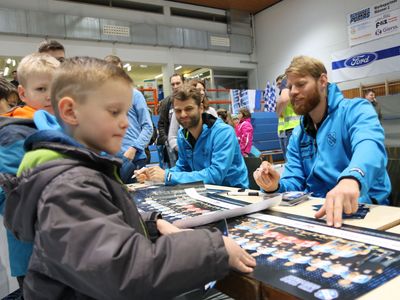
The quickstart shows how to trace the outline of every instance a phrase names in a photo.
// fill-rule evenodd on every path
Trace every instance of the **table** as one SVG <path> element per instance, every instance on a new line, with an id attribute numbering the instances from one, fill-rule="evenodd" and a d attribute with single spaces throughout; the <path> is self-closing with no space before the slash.
<path id="1" fill-rule="evenodd" d="M 223 292 L 236 299 L 247 299 L 251 300 L 266 299 L 297 299 L 296 297 L 281 290 L 279 290 L 256 279 L 250 275 L 244 275 L 232 272 L 227 277 L 217 282 L 217 288 Z M 372 229 L 385 230 L 394 227 L 392 230 L 396 230 L 395 226 L 400 224 L 400 208 L 370 205 L 370 210 L 365 219 L 359 220 L 344 220 L 345 224 Z M 378 288 L 373 290 L 358 299 L 369 300 L 380 298 L 385 299 L 392 299 L 396 294 L 400 285 L 400 275 Z M 314 217 L 314 212 L 311 205 L 322 204 L 324 200 L 320 198 L 313 198 L 308 201 L 293 207 L 272 207 L 272 211 L 288 213 L 294 215 L 309 217 Z M 231 196 L 229 197 L 240 199 L 252 203 L 259 201 L 263 198 L 259 196 Z M 214 189 L 220 189 L 229 191 L 238 190 L 234 188 L 224 187 L 210 185 L 206 185 L 207 188 Z M 396 229 L 400 231 L 400 226 Z"/>
<path id="2" fill-rule="evenodd" d="M 227 294 L 236 299 L 280 299 L 286 300 L 298 299 L 294 296 L 258 281 L 247 275 L 243 275 L 235 273 L 231 273 L 228 277 L 218 282 L 217 287 Z M 344 220 L 344 224 L 366 228 L 400 233 L 400 208 L 384 206 L 370 205 L 370 211 L 365 218 L 360 220 L 352 219 Z M 313 218 L 315 213 L 312 206 L 322 204 L 325 199 L 317 198 L 311 198 L 310 200 L 293 207 L 279 206 L 271 208 L 272 211 L 282 212 L 294 215 L 309 217 Z M 400 285 L 400 275 L 380 287 L 358 298 L 364 300 L 371 300 L 380 298 L 385 299 L 392 299 L 396 294 Z M 241 199 L 245 201 L 253 203 L 262 200 L 261 196 L 229 196 L 232 198 Z M 235 190 L 227 187 L 217 187 L 220 189 Z M 210 188 L 218 188 L 214 186 L 206 186 Z"/>
<path id="3" fill-rule="evenodd" d="M 349 225 L 378 230 L 386 230 L 400 224 L 400 207 L 373 205 L 369 205 L 370 211 L 364 219 L 345 219 L 342 223 Z M 286 206 L 276 206 L 271 208 L 272 211 L 284 212 L 285 213 L 314 218 L 315 211 L 313 209 L 313 205 L 319 205 L 323 204 L 324 200 L 323 198 L 314 198 L 312 197 L 307 201 L 292 207 Z M 262 196 L 229 196 L 229 197 L 253 203 L 262 200 Z M 237 190 L 232 188 L 208 185 L 205 187 L 232 190 Z"/>
<path id="4" fill-rule="evenodd" d="M 395 233 L 400 234 L 400 225 L 393 227 L 387 230 L 387 232 Z"/>

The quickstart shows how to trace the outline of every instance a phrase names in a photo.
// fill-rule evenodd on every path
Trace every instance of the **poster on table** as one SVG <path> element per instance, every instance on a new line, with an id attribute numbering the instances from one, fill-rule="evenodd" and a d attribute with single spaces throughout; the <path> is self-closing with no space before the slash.
<path id="1" fill-rule="evenodd" d="M 228 220 L 228 235 L 257 259 L 257 266 L 250 276 L 267 285 L 290 294 L 299 299 L 320 299 L 324 300 L 341 299 L 355 299 L 368 292 L 379 287 L 400 275 L 400 239 L 398 235 L 382 233 L 368 230 L 349 227 L 340 229 L 328 227 L 320 222 L 306 218 L 292 215 L 269 212 L 268 214 L 256 214 Z"/>
<path id="2" fill-rule="evenodd" d="M 400 33 L 400 0 L 388 0 L 351 13 L 347 15 L 347 25 L 349 45 L 352 46 L 371 41 L 392 35 Z"/>
<path id="3" fill-rule="evenodd" d="M 400 69 L 400 36 L 396 35 L 357 46 L 336 52 L 331 55 L 332 78 L 333 82 L 340 82 L 368 77 L 370 76 L 387 73 L 396 72 Z"/>

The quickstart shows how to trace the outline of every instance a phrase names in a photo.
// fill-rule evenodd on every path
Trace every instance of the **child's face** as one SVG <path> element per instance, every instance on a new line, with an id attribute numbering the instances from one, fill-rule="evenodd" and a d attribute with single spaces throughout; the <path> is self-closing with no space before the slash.
<path id="1" fill-rule="evenodd" d="M 129 84 L 121 80 L 109 80 L 104 84 L 92 91 L 82 103 L 77 103 L 75 110 L 77 120 L 77 124 L 73 132 L 73 137 L 80 142 L 96 152 L 104 151 L 110 154 L 115 154 L 120 150 L 123 137 L 129 124 L 127 114 L 132 104 L 132 89 Z"/>
<path id="2" fill-rule="evenodd" d="M 52 74 L 33 74 L 27 81 L 25 86 L 19 85 L 18 90 L 21 100 L 31 107 L 37 110 L 42 109 L 47 111 L 52 114 L 54 113 L 50 100 L 50 87 L 52 78 Z"/>

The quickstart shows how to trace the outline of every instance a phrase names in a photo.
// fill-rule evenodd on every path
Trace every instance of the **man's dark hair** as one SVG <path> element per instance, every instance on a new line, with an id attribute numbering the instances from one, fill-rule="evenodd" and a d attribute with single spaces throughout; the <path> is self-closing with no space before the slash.
<path id="1" fill-rule="evenodd" d="M 275 82 L 278 82 L 279 80 L 283 80 L 285 76 L 285 74 L 282 74 L 278 76 L 277 77 L 275 80 Z"/>
<path id="2" fill-rule="evenodd" d="M 52 51 L 61 50 L 65 52 L 65 49 L 63 45 L 57 41 L 55 40 L 45 40 L 39 44 L 38 52 L 41 53 L 47 53 L 48 51 Z"/>
<path id="3" fill-rule="evenodd" d="M 14 70 L 10 73 L 12 74 L 17 73 L 17 70 Z"/>
<path id="4" fill-rule="evenodd" d="M 6 99 L 6 101 L 10 94 L 14 92 L 17 93 L 16 87 L 11 83 L 3 77 L 0 77 L 0 100 L 5 99 Z"/>
<path id="5" fill-rule="evenodd" d="M 376 93 L 373 89 L 369 88 L 370 89 L 366 89 L 364 92 L 364 96 L 365 96 L 371 92 L 373 92 L 375 95 Z"/>
<path id="6" fill-rule="evenodd" d="M 186 82 L 185 81 L 185 77 L 184 79 L 183 75 L 176 73 L 172 74 L 170 77 L 170 82 L 172 78 L 173 77 L 177 77 L 178 75 L 181 79 L 182 83 Z"/>
<path id="7" fill-rule="evenodd" d="M 202 97 L 198 89 L 190 85 L 184 85 L 183 88 L 175 92 L 172 96 L 173 101 L 177 100 L 181 101 L 185 101 L 190 99 L 194 100 L 197 106 L 200 106 L 202 101 Z"/>

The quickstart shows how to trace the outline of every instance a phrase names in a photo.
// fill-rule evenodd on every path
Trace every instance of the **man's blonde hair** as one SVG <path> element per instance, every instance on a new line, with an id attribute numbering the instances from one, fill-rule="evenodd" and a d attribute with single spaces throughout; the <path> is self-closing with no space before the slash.
<path id="1" fill-rule="evenodd" d="M 18 66 L 17 71 L 18 81 L 22 86 L 26 86 L 28 81 L 30 77 L 33 77 L 40 74 L 52 74 L 59 67 L 60 63 L 58 60 L 48 54 L 44 53 L 32 53 L 32 54 L 25 56 L 21 61 Z"/>
<path id="2" fill-rule="evenodd" d="M 124 70 L 112 64 L 100 59 L 89 57 L 74 57 L 65 60 L 61 66 L 57 69 L 52 82 L 51 89 L 51 101 L 55 114 L 59 121 L 61 121 L 59 117 L 58 102 L 64 97 L 70 97 L 79 102 L 84 102 L 90 91 L 100 88 L 107 80 L 121 80 L 130 85 L 132 84 L 132 80 L 124 71 Z"/>
<path id="3" fill-rule="evenodd" d="M 298 57 L 294 57 L 289 66 L 285 71 L 285 75 L 291 74 L 291 73 L 296 75 L 305 76 L 309 75 L 316 79 L 320 78 L 321 74 L 327 74 L 327 73 L 326 69 L 323 63 L 317 59 L 311 57 L 305 56 L 296 56 Z"/>

